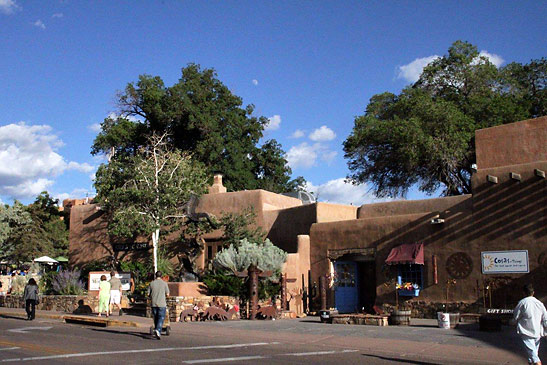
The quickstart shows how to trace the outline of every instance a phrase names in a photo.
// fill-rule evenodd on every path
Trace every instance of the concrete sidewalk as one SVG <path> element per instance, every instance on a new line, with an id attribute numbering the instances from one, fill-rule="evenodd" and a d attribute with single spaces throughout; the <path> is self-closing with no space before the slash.
<path id="1" fill-rule="evenodd" d="M 106 327 L 114 326 L 121 327 L 149 327 L 151 324 L 151 319 L 149 318 L 131 315 L 125 315 L 121 316 L 117 315 L 112 315 L 107 318 L 104 315 L 98 318 L 97 314 L 91 314 L 87 315 L 83 314 L 75 314 L 56 311 L 36 310 L 36 318 L 56 319 L 62 321 L 70 321 L 82 323 L 88 322 L 91 324 L 102 325 Z M 23 318 L 27 319 L 27 315 L 24 309 L 20 308 L 12 308 L 0 307 L 0 316 Z"/>

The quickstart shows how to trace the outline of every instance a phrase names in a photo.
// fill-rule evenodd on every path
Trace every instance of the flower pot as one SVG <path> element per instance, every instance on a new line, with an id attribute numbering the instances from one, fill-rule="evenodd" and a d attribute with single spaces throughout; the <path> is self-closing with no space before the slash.
<path id="1" fill-rule="evenodd" d="M 389 319 L 391 325 L 410 325 L 411 310 L 399 310 L 395 309 L 390 316 Z"/>
<path id="2" fill-rule="evenodd" d="M 409 289 L 411 290 L 403 289 L 399 289 L 398 294 L 400 296 L 410 296 L 415 297 L 419 296 L 420 289 Z"/>

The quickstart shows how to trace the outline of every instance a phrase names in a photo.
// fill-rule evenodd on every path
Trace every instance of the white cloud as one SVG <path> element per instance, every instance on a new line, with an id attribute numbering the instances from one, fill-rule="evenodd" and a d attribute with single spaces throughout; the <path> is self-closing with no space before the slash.
<path id="1" fill-rule="evenodd" d="M 433 55 L 426 57 L 422 58 L 418 58 L 408 64 L 399 67 L 399 72 L 397 77 L 405 80 L 412 83 L 416 82 L 419 78 L 422 72 L 424 67 L 428 65 L 431 62 L 440 57 L 437 55 Z"/>
<path id="2" fill-rule="evenodd" d="M 275 115 L 269 118 L 268 117 L 268 122 L 265 127 L 264 129 L 267 131 L 271 131 L 279 129 L 281 123 L 281 119 L 280 115 Z"/>
<path id="3" fill-rule="evenodd" d="M 22 122 L 17 124 L 11 124 L 0 127 L 0 195 L 6 195 L 16 198 L 32 198 L 48 188 L 54 183 L 53 179 L 68 169 L 72 169 L 87 173 L 91 172 L 95 168 L 86 163 L 66 162 L 62 156 L 55 151 L 64 143 L 51 132 L 51 127 L 44 125 L 27 125 Z"/>
<path id="4" fill-rule="evenodd" d="M 0 12 L 8 15 L 14 13 L 15 11 L 20 9 L 20 7 L 16 2 L 15 0 L 0 0 Z"/>
<path id="5" fill-rule="evenodd" d="M 95 170 L 95 167 L 87 163 L 80 163 L 72 161 L 68 163 L 67 168 L 69 170 L 76 170 L 84 173 L 88 173 Z"/>
<path id="6" fill-rule="evenodd" d="M 310 139 L 315 142 L 321 142 L 333 140 L 335 137 L 336 139 L 336 134 L 329 128 L 324 125 L 319 128 L 320 129 L 315 129 L 309 136 Z"/>
<path id="7" fill-rule="evenodd" d="M 87 126 L 87 130 L 88 129 L 93 132 L 99 133 L 101 130 L 101 124 L 99 123 L 94 123 L 92 124 Z"/>
<path id="8" fill-rule="evenodd" d="M 500 56 L 496 54 L 490 53 L 485 50 L 481 50 L 479 54 L 481 56 L 488 58 L 491 63 L 497 67 L 499 67 L 504 63 L 504 59 Z"/>
<path id="9" fill-rule="evenodd" d="M 286 156 L 288 163 L 291 168 L 310 168 L 315 165 L 315 162 L 317 158 L 317 153 L 315 148 L 307 143 L 303 141 L 300 145 L 291 147 Z"/>
<path id="10" fill-rule="evenodd" d="M 37 27 L 42 29 L 46 29 L 46 27 L 44 23 L 39 19 L 32 24 Z"/>
<path id="11" fill-rule="evenodd" d="M 253 78 L 252 83 L 253 85 L 257 86 L 259 84 L 258 80 L 254 79 Z"/>
<path id="12" fill-rule="evenodd" d="M 321 156 L 321 160 L 327 162 L 327 163 L 331 163 L 337 155 L 337 152 L 335 151 L 325 151 Z"/>
<path id="13" fill-rule="evenodd" d="M 120 117 L 122 117 L 130 121 L 135 122 L 140 122 L 141 120 L 136 117 L 132 115 L 123 116 L 114 112 L 110 112 L 107 116 L 107 118 L 109 118 L 115 120 Z M 100 128 L 100 123 L 99 126 Z"/>
<path id="14" fill-rule="evenodd" d="M 54 13 L 52 16 L 52 18 L 62 18 L 64 16 L 63 13 Z"/>
<path id="15" fill-rule="evenodd" d="M 93 197 L 97 194 L 93 191 L 88 190 L 90 189 L 81 188 L 77 188 L 72 191 L 73 192 L 67 193 L 63 193 L 53 194 L 55 199 L 59 199 L 59 205 L 62 206 L 63 201 L 66 199 L 82 199 L 88 197 Z"/>
<path id="16" fill-rule="evenodd" d="M 288 138 L 297 139 L 303 137 L 305 135 L 304 131 L 297 129 L 297 130 L 293 132 L 293 134 Z"/>
<path id="17" fill-rule="evenodd" d="M 311 145 L 306 142 L 304 142 L 296 146 L 291 147 L 286 156 L 289 165 L 292 169 L 299 168 L 307 169 L 316 165 L 318 158 L 328 164 L 332 161 L 337 154 L 337 152 L 330 150 L 326 145 L 319 143 L 315 143 Z"/>
<path id="18" fill-rule="evenodd" d="M 312 192 L 318 201 L 341 204 L 351 204 L 357 206 L 377 202 L 387 201 L 390 199 L 380 199 L 371 193 L 369 192 L 370 188 L 366 185 L 355 185 L 345 182 L 345 178 L 337 178 L 339 179 L 332 180 L 320 185 L 315 185 L 311 182 L 307 182 L 305 189 L 310 192 Z"/>

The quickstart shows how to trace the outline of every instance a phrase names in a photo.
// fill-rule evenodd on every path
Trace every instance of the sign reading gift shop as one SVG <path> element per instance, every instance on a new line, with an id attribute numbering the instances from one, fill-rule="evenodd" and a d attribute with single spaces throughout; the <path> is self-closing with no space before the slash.
<path id="1" fill-rule="evenodd" d="M 529 267 L 528 250 L 513 250 L 511 251 L 491 251 L 481 252 L 482 272 L 484 274 L 493 274 L 516 273 L 529 273 Z"/>

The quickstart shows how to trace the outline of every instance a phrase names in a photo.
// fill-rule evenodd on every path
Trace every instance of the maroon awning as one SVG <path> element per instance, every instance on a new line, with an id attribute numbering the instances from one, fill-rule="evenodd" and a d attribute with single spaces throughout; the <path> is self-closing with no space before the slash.
<path id="1" fill-rule="evenodd" d="M 413 244 L 403 244 L 392 249 L 388 257 L 385 262 L 388 264 L 424 264 L 424 260 L 423 243 L 415 243 Z"/>

